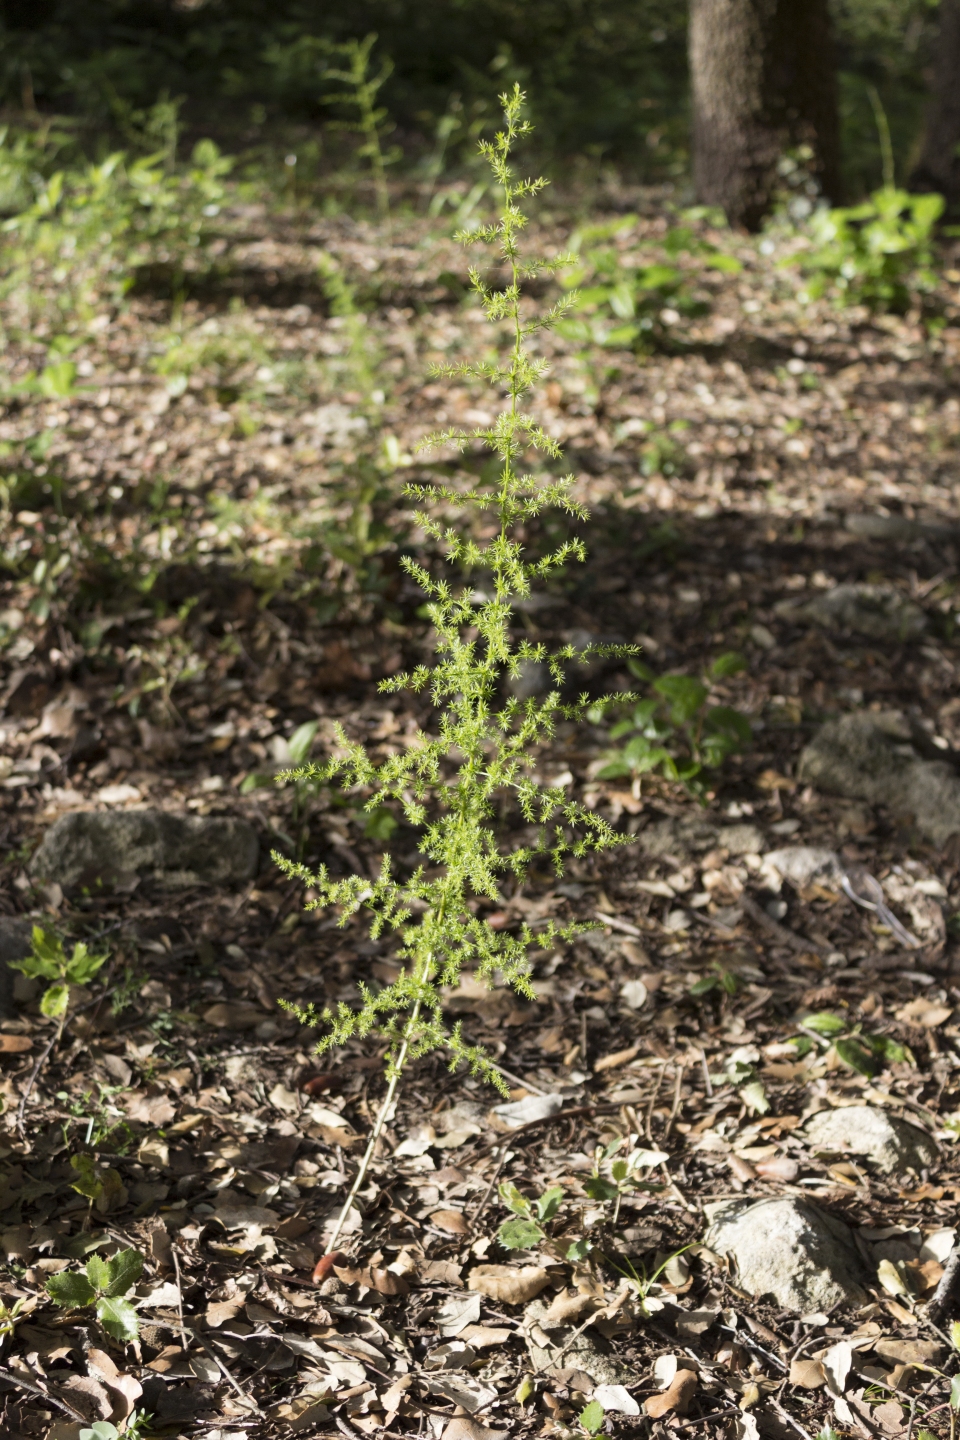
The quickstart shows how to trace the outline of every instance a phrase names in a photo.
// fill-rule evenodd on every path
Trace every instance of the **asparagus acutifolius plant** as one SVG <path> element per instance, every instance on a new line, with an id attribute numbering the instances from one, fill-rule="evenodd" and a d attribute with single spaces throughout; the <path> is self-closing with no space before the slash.
<path id="1" fill-rule="evenodd" d="M 568 558 L 584 559 L 582 542 L 571 539 L 537 561 L 527 560 L 513 529 L 553 505 L 582 520 L 587 513 L 571 496 L 572 481 L 522 473 L 523 457 L 533 451 L 559 457 L 559 448 L 521 408 L 521 400 L 547 368 L 530 350 L 529 336 L 554 324 L 572 300 L 569 296 L 540 317 L 526 318 L 520 283 L 565 262 L 521 259 L 517 242 L 527 220 L 518 203 L 537 194 L 545 180 L 516 180 L 509 160 L 515 143 L 531 128 L 521 117 L 524 94 L 517 88 L 503 100 L 505 125 L 494 141 L 480 146 L 503 192 L 499 218 L 457 238 L 495 246 L 511 277 L 503 290 L 489 289 L 475 268 L 471 281 L 491 322 L 509 326 L 510 348 L 505 361 L 437 368 L 440 375 L 485 379 L 506 392 L 507 402 L 491 428 L 431 435 L 425 446 L 486 444 L 500 460 L 496 483 L 465 493 L 452 487 L 409 486 L 416 500 L 496 511 L 500 524 L 495 537 L 483 546 L 423 513 L 417 519 L 454 562 L 490 573 L 490 598 L 479 597 L 470 586 L 459 591 L 409 558 L 405 568 L 427 594 L 436 637 L 436 661 L 381 683 L 380 691 L 428 692 L 439 716 L 435 734 L 420 733 L 408 751 L 375 765 L 364 748 L 338 732 L 339 753 L 322 765 L 307 765 L 280 778 L 312 778 L 364 793 L 368 810 L 392 801 L 423 834 L 418 847 L 425 861 L 406 881 L 395 877 L 388 854 L 375 881 L 358 874 L 338 879 L 276 856 L 283 869 L 316 889 L 310 907 L 339 905 L 344 925 L 361 908 L 370 913 L 373 938 L 390 929 L 399 933 L 400 978 L 375 994 L 361 984 L 359 1009 L 341 1003 L 334 1011 L 287 1005 L 303 1022 L 328 1026 L 317 1052 L 373 1032 L 387 1041 L 387 1090 L 359 1169 L 328 1245 L 332 1251 L 361 1186 L 407 1062 L 432 1051 L 445 1048 L 452 1069 L 462 1064 L 505 1091 L 501 1073 L 481 1049 L 465 1043 L 458 1024 L 448 1029 L 441 1013 L 441 987 L 455 986 L 465 964 L 482 978 L 501 974 L 520 994 L 532 998 L 529 950 L 550 947 L 586 926 L 549 924 L 535 934 L 525 925 L 517 936 L 495 930 L 473 911 L 477 898 L 497 902 L 503 877 L 522 882 L 534 857 L 549 857 L 558 876 L 567 857 L 604 849 L 625 840 L 603 818 L 567 797 L 563 788 L 540 784 L 534 773 L 537 749 L 554 734 L 557 719 L 579 720 L 594 699 L 563 703 L 559 689 L 567 662 L 612 652 L 614 647 L 561 648 L 555 652 L 510 635 L 512 601 L 529 594 L 532 582 L 556 571 Z M 526 824 L 536 826 L 534 842 L 509 850 L 499 842 L 493 825 L 494 803 L 506 793 L 513 798 Z M 555 688 L 541 698 L 499 698 L 501 682 L 531 662 L 548 664 Z"/>

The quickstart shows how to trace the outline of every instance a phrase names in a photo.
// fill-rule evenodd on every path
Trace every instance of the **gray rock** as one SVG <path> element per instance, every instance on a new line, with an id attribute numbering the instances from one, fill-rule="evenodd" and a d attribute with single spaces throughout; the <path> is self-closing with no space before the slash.
<path id="1" fill-rule="evenodd" d="M 823 847 L 801 846 L 789 846 L 768 853 L 762 858 L 782 876 L 802 888 L 815 883 L 828 887 L 839 887 L 843 877 L 843 868 L 835 851 Z"/>
<path id="2" fill-rule="evenodd" d="M 560 1326 L 552 1325 L 548 1334 L 540 1324 L 550 1307 L 550 1301 L 535 1299 L 526 1306 L 524 1312 L 523 1330 L 530 1358 L 535 1370 L 550 1370 L 555 1367 L 582 1370 L 598 1384 L 629 1383 L 636 1379 L 635 1373 L 620 1363 L 615 1356 L 602 1352 L 588 1329 L 574 1339 L 568 1348 L 563 1350 L 579 1326 L 573 1324 Z M 563 1352 L 558 1362 L 553 1358 Z"/>
<path id="3" fill-rule="evenodd" d="M 703 1243 L 718 1254 L 731 1256 L 737 1265 L 737 1284 L 756 1297 L 771 1297 L 780 1307 L 802 1313 L 828 1310 L 837 1303 L 864 1304 L 870 1298 L 866 1287 L 871 1281 L 849 1228 L 804 1199 L 772 1198 L 754 1202 L 747 1199 L 717 1202 L 704 1207 L 710 1221 Z"/>
<path id="4" fill-rule="evenodd" d="M 845 529 L 862 538 L 888 540 L 947 539 L 957 534 L 957 526 L 949 522 L 921 521 L 909 519 L 901 515 L 885 515 L 863 512 L 850 512 L 845 519 Z"/>
<path id="5" fill-rule="evenodd" d="M 909 1170 L 917 1172 L 935 1165 L 938 1156 L 937 1145 L 926 1132 L 911 1124 L 890 1114 L 883 1108 L 865 1105 L 853 1105 L 819 1112 L 811 1118 L 806 1127 L 806 1136 L 810 1147 L 827 1151 L 846 1152 L 865 1157 L 884 1173 L 903 1173 Z"/>
<path id="6" fill-rule="evenodd" d="M 170 888 L 182 888 L 199 883 L 220 884 L 249 880 L 257 872 L 258 842 L 255 830 L 244 820 L 230 816 L 206 817 L 177 815 L 146 809 L 108 812 L 71 812 L 60 817 L 46 834 L 31 863 L 31 873 L 40 880 L 56 881 L 66 887 L 88 886 L 125 887 L 138 877 L 150 877 Z"/>
<path id="7" fill-rule="evenodd" d="M 920 833 L 941 847 L 953 833 L 960 833 L 960 779 L 952 765 L 945 761 L 922 759 L 909 742 L 909 730 L 898 716 L 876 713 L 852 713 L 824 724 L 801 754 L 797 778 L 824 791 L 885 806 L 900 817 L 912 819 Z"/>
<path id="8" fill-rule="evenodd" d="M 724 848 L 732 855 L 761 853 L 767 844 L 762 831 L 755 825 L 744 823 L 722 826 L 698 815 L 669 818 L 652 824 L 642 831 L 639 840 L 645 852 L 654 856 L 673 857 L 684 862 L 694 855 L 718 848 Z"/>
<path id="9" fill-rule="evenodd" d="M 894 587 L 868 584 L 840 584 L 807 600 L 785 600 L 775 607 L 778 616 L 794 622 L 818 625 L 828 630 L 854 633 L 878 640 L 902 641 L 918 637 L 927 627 L 927 619 L 920 606 L 904 598 Z"/>
<path id="10" fill-rule="evenodd" d="M 31 952 L 32 921 L 27 918 L 2 916 L 0 920 L 0 1019 L 12 1019 L 18 1014 L 14 997 L 14 984 L 20 973 L 12 968 L 10 962 L 23 959 Z"/>

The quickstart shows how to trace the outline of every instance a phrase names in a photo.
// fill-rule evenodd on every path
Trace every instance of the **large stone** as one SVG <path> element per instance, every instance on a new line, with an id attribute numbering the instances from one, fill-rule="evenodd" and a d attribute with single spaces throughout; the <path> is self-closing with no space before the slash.
<path id="1" fill-rule="evenodd" d="M 14 999 L 14 985 L 18 972 L 11 968 L 11 962 L 25 959 L 31 950 L 32 921 L 26 918 L 2 916 L 0 920 L 0 1019 L 12 1019 L 18 1014 Z"/>
<path id="2" fill-rule="evenodd" d="M 830 631 L 858 634 L 874 640 L 903 641 L 915 638 L 926 629 L 927 619 L 922 609 L 890 586 L 865 584 L 840 584 L 809 599 L 784 601 L 776 606 L 776 614 L 792 622 L 818 625 Z"/>
<path id="3" fill-rule="evenodd" d="M 153 878 L 169 888 L 182 888 L 199 883 L 218 884 L 247 881 L 257 873 L 258 842 L 255 830 L 244 820 L 230 816 L 211 817 L 183 816 L 146 809 L 108 812 L 71 812 L 60 817 L 47 833 L 31 864 L 31 873 L 40 880 L 55 881 L 68 888 L 87 886 L 124 887 L 137 878 Z"/>
<path id="4" fill-rule="evenodd" d="M 763 833 L 754 824 L 744 823 L 723 826 L 698 815 L 668 818 L 654 823 L 642 831 L 639 840 L 642 847 L 648 854 L 666 858 L 671 857 L 683 862 L 698 854 L 723 847 L 731 855 L 759 853 L 765 848 L 766 842 Z"/>
<path id="5" fill-rule="evenodd" d="M 922 759 L 912 745 L 909 729 L 898 715 L 878 713 L 851 713 L 826 723 L 800 755 L 798 778 L 820 790 L 886 807 L 901 818 L 912 819 L 920 833 L 941 847 L 952 834 L 960 833 L 960 777 L 948 761 Z"/>
<path id="6" fill-rule="evenodd" d="M 802 1313 L 828 1310 L 839 1303 L 864 1304 L 870 1298 L 866 1287 L 870 1281 L 849 1228 L 804 1199 L 774 1198 L 754 1202 L 743 1198 L 704 1206 L 710 1222 L 703 1243 L 718 1254 L 731 1256 L 737 1267 L 737 1284 L 757 1298 L 769 1297 L 782 1308 Z"/>
<path id="7" fill-rule="evenodd" d="M 806 1137 L 812 1148 L 864 1156 L 882 1172 L 901 1174 L 909 1170 L 917 1172 L 935 1165 L 938 1155 L 936 1144 L 926 1132 L 878 1107 L 863 1105 L 853 1105 L 819 1112 L 811 1118 L 806 1127 Z"/>

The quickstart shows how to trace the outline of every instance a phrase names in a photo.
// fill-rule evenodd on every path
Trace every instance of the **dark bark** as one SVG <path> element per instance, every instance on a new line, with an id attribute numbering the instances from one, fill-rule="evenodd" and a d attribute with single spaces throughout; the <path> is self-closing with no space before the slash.
<path id="1" fill-rule="evenodd" d="M 928 110 L 923 153 L 909 181 L 912 190 L 936 191 L 944 195 L 952 209 L 960 205 L 960 49 L 960 0 L 941 0 L 939 15 L 939 32 L 935 58 L 931 102 Z"/>
<path id="2" fill-rule="evenodd" d="M 807 143 L 814 152 L 814 169 L 823 192 L 832 200 L 839 196 L 839 128 L 832 29 L 826 0 L 692 0 L 689 37 L 693 106 L 694 182 L 698 201 L 723 207 L 730 222 L 756 230 L 769 210 L 777 179 L 777 162 L 784 150 Z"/>

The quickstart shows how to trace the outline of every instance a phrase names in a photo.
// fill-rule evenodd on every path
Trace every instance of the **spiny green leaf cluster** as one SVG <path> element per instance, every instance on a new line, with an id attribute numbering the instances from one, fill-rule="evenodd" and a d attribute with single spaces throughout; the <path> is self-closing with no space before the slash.
<path id="1" fill-rule="evenodd" d="M 538 316 L 528 316 L 521 283 L 563 265 L 563 260 L 520 258 L 520 237 L 527 220 L 520 202 L 538 195 L 546 181 L 516 178 L 510 161 L 513 148 L 531 129 L 521 115 L 524 96 L 518 87 L 503 97 L 505 127 L 481 149 L 504 196 L 497 221 L 460 234 L 461 242 L 489 245 L 509 277 L 503 289 L 492 288 L 476 266 L 471 272 L 473 287 L 488 318 L 510 341 L 504 361 L 438 368 L 436 374 L 490 382 L 505 393 L 505 404 L 493 425 L 469 432 L 443 431 L 427 438 L 426 446 L 488 447 L 500 463 L 495 481 L 469 489 L 409 485 L 414 500 L 479 512 L 493 509 L 500 519 L 496 534 L 484 545 L 422 511 L 417 521 L 454 564 L 490 575 L 483 594 L 438 577 L 410 557 L 402 563 L 426 594 L 436 639 L 436 661 L 381 683 L 381 691 L 427 693 L 438 715 L 435 733 L 419 732 L 406 751 L 377 764 L 339 729 L 337 753 L 324 763 L 305 765 L 279 778 L 333 783 L 362 797 L 371 814 L 393 807 L 422 832 L 418 848 L 424 860 L 407 879 L 398 879 L 388 853 L 375 880 L 357 874 L 340 879 L 275 856 L 282 868 L 316 889 L 310 906 L 339 906 L 343 925 L 362 908 L 369 914 L 374 938 L 394 930 L 404 967 L 397 981 L 376 993 L 361 984 L 359 1009 L 341 1003 L 336 1011 L 290 1006 L 304 1023 L 328 1025 L 320 1050 L 372 1033 L 387 1038 L 388 1075 L 394 1079 L 408 1059 L 445 1047 L 453 1069 L 462 1062 L 503 1089 L 503 1080 L 488 1058 L 442 1020 L 441 990 L 456 985 L 465 965 L 487 980 L 500 975 L 522 995 L 532 997 L 530 948 L 550 949 L 583 927 L 550 923 L 536 933 L 526 924 L 516 936 L 494 929 L 477 912 L 479 900 L 500 904 L 503 880 L 521 885 L 534 859 L 547 860 L 559 876 L 567 860 L 617 845 L 625 839 L 601 817 L 568 797 L 563 788 L 544 784 L 535 773 L 537 752 L 554 737 L 558 720 L 582 721 L 594 699 L 564 700 L 560 688 L 567 664 L 597 655 L 634 652 L 635 647 L 565 646 L 556 651 L 511 635 L 513 604 L 570 559 L 584 559 L 582 542 L 571 538 L 540 559 L 529 558 L 516 528 L 553 506 L 582 521 L 587 514 L 571 495 L 572 475 L 559 480 L 522 468 L 537 452 L 556 458 L 560 449 L 521 405 L 547 366 L 530 344 L 533 335 L 556 324 L 574 296 Z M 522 700 L 503 692 L 530 662 L 547 665 L 554 685 L 546 695 Z M 534 837 L 513 848 L 502 841 L 493 820 L 504 798 L 511 798 Z"/>
<path id="2" fill-rule="evenodd" d="M 97 1317 L 107 1332 L 115 1338 L 127 1342 L 138 1337 L 138 1318 L 133 1305 L 125 1298 L 143 1274 L 143 1259 L 137 1251 L 128 1248 L 107 1259 L 94 1255 L 88 1259 L 83 1272 L 61 1272 L 50 1277 L 45 1287 L 56 1305 L 69 1308 L 83 1308 L 95 1304 Z"/>
<path id="3" fill-rule="evenodd" d="M 75 944 L 71 956 L 67 957 L 62 941 L 54 934 L 36 925 L 32 929 L 31 954 L 22 960 L 10 962 L 12 966 L 31 978 L 54 981 L 41 996 L 40 1009 L 45 1016 L 58 1019 L 65 1015 L 68 1008 L 70 985 L 84 985 L 93 978 L 105 962 L 107 955 L 92 954 L 83 942 Z"/>

